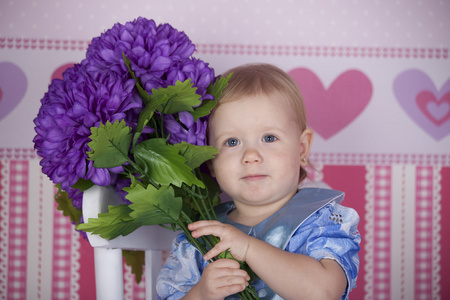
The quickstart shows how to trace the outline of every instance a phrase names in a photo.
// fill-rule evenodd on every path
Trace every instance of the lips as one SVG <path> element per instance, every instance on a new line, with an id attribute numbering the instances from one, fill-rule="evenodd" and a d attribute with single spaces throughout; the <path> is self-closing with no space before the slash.
<path id="1" fill-rule="evenodd" d="M 251 175 L 247 175 L 241 178 L 244 180 L 251 181 L 256 181 L 265 179 L 267 176 L 268 175 L 253 174 L 249 174 Z"/>

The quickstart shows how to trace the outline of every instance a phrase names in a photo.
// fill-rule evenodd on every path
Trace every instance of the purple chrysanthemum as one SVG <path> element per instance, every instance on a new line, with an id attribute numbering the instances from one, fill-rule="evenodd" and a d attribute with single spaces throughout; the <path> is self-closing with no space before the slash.
<path id="1" fill-rule="evenodd" d="M 195 47 L 184 32 L 180 32 L 168 24 L 156 25 L 154 21 L 143 18 L 139 18 L 132 22 L 128 22 L 124 25 L 116 24 L 99 37 L 93 39 L 86 53 L 87 70 L 96 79 L 113 72 L 124 79 L 129 77 L 128 70 L 123 60 L 123 53 L 131 62 L 131 68 L 146 90 L 151 93 L 152 89 L 174 85 L 177 80 L 183 81 L 190 78 L 194 86 L 198 88 L 196 92 L 203 97 L 207 87 L 214 78 L 214 70 L 208 67 L 207 63 L 191 57 L 195 50 Z"/>
<path id="2" fill-rule="evenodd" d="M 168 140 L 170 144 L 180 143 L 184 141 L 191 144 L 203 146 L 206 145 L 206 129 L 207 123 L 205 118 L 201 118 L 194 122 L 194 117 L 190 113 L 186 112 L 179 112 L 178 115 L 179 123 L 176 119 L 174 115 L 164 115 L 164 131 L 171 134 Z"/>
<path id="3" fill-rule="evenodd" d="M 177 80 L 184 81 L 190 78 L 201 100 L 212 99 L 212 96 L 206 93 L 208 85 L 215 79 L 214 71 L 207 63 L 192 57 L 195 47 L 184 33 L 177 30 L 168 24 L 156 25 L 154 21 L 143 18 L 139 18 L 124 25 L 118 23 L 98 37 L 94 38 L 89 46 L 84 61 L 65 71 L 63 80 L 54 80 L 41 101 L 42 105 L 34 121 L 36 134 L 34 141 L 37 152 L 42 158 L 40 163 L 43 171 L 55 183 L 60 183 L 63 190 L 69 193 L 76 208 L 81 206 L 81 194 L 71 187 L 79 178 L 88 179 L 97 185 L 115 185 L 119 191 L 126 183 L 116 180 L 116 169 L 98 169 L 93 167 L 93 162 L 87 160 L 87 156 L 90 128 L 109 121 L 124 120 L 134 129 L 143 104 L 123 58 L 123 53 L 131 61 L 131 68 L 144 88 L 151 94 L 152 89 L 174 85 Z M 169 142 L 176 143 L 184 141 L 198 145 L 205 145 L 206 118 L 200 118 L 196 123 L 188 112 L 181 112 L 173 116 L 163 116 L 165 134 L 170 136 Z M 148 128 L 143 131 L 147 133 L 152 131 Z"/>
<path id="4" fill-rule="evenodd" d="M 140 98 L 132 97 L 132 92 L 134 85 L 134 80 L 130 79 L 124 82 L 112 74 L 106 76 L 100 81 L 95 81 L 88 75 L 82 63 L 67 69 L 63 76 L 63 80 L 56 79 L 51 84 L 48 91 L 41 101 L 42 105 L 37 116 L 34 120 L 36 135 L 33 141 L 38 155 L 42 157 L 41 161 L 42 171 L 55 183 L 60 183 L 62 188 L 67 191 L 80 178 L 89 179 L 97 185 L 108 185 L 112 182 L 108 169 L 93 168 L 93 162 L 87 160 L 88 143 L 91 132 L 90 127 L 98 127 L 100 123 L 112 122 L 116 120 L 129 119 L 137 120 L 137 115 L 133 109 L 143 107 Z"/>

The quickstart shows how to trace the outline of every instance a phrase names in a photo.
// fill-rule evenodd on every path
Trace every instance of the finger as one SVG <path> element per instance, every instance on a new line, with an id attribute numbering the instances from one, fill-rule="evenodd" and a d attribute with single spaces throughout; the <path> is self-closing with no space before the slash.
<path id="1" fill-rule="evenodd" d="M 210 274 L 215 278 L 219 278 L 221 279 L 230 276 L 239 277 L 246 281 L 250 280 L 249 274 L 244 270 L 240 269 L 240 265 L 237 261 L 230 259 L 219 259 L 207 265 L 204 273 Z"/>
<path id="2" fill-rule="evenodd" d="M 210 225 L 204 225 L 196 227 L 193 228 L 195 229 L 190 229 L 191 231 L 191 235 L 196 238 L 207 235 L 213 235 L 219 237 L 223 235 L 225 228 L 225 227 L 222 223 L 218 222 L 219 223 L 208 224 Z"/>
<path id="3" fill-rule="evenodd" d="M 239 293 L 243 291 L 244 291 L 248 284 L 235 284 L 237 285 L 232 285 L 223 287 L 218 289 L 218 293 L 222 294 L 223 295 L 231 295 Z"/>
<path id="4" fill-rule="evenodd" d="M 228 277 L 224 277 L 220 278 L 221 286 L 217 288 L 219 289 L 217 290 L 223 290 L 219 293 L 229 295 L 241 292 L 242 291 L 249 285 L 249 283 L 245 278 L 241 277 L 231 276 L 226 276 Z"/>
<path id="5" fill-rule="evenodd" d="M 228 250 L 231 247 L 224 244 L 226 243 L 222 241 L 217 244 L 209 251 L 203 256 L 204 260 L 209 260 L 217 256 L 221 253 Z"/>
<path id="6" fill-rule="evenodd" d="M 248 281 L 244 278 L 246 277 L 238 276 L 233 276 L 229 275 L 231 276 L 225 276 L 220 278 L 221 285 L 224 286 L 242 285 L 246 286 L 248 285 Z"/>
<path id="7" fill-rule="evenodd" d="M 210 226 L 215 226 L 224 225 L 221 222 L 213 220 L 203 220 L 199 221 L 188 224 L 188 229 L 192 231 L 197 229 L 200 228 Z"/>
<path id="8" fill-rule="evenodd" d="M 212 263 L 216 265 L 216 267 L 220 268 L 239 269 L 240 269 L 240 265 L 236 260 L 225 258 L 221 259 L 219 259 Z"/>
<path id="9" fill-rule="evenodd" d="M 250 279 L 250 277 L 246 271 L 238 268 L 237 269 L 233 268 L 215 268 L 211 270 L 209 270 L 213 273 L 211 277 L 211 278 L 215 278 L 219 280 L 221 282 L 227 282 L 227 284 L 233 284 L 241 282 L 242 283 L 248 282 Z M 233 281 L 231 281 L 231 278 L 234 278 Z"/>

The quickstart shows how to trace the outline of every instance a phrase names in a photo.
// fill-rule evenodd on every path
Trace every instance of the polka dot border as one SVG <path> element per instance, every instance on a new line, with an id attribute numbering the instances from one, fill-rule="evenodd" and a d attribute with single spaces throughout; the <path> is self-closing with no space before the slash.
<path id="1" fill-rule="evenodd" d="M 211 44 L 201 43 L 196 45 L 197 52 L 201 53 L 221 55 L 252 55 L 275 56 L 343 57 L 380 58 L 433 59 L 448 59 L 450 50 L 447 48 L 435 48 L 415 47 L 411 48 L 399 47 L 365 47 L 343 46 L 310 46 L 270 45 L 221 44 Z M 60 50 L 67 51 L 85 51 L 91 41 L 85 40 L 42 39 L 32 38 L 28 38 L 0 37 L 0 49 Z"/>

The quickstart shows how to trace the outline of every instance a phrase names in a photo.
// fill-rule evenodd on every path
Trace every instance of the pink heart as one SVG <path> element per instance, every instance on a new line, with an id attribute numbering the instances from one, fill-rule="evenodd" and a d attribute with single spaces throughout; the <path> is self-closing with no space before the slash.
<path id="1" fill-rule="evenodd" d="M 441 97 L 440 101 L 429 91 L 422 91 L 417 95 L 416 100 L 417 104 L 426 117 L 430 120 L 435 124 L 439 126 L 445 122 L 450 118 L 450 92 Z"/>
<path id="2" fill-rule="evenodd" d="M 350 70 L 343 73 L 337 77 L 327 90 L 325 88 L 319 78 L 311 71 L 305 68 L 297 68 L 289 72 L 298 85 L 303 97 L 305 103 L 309 125 L 321 136 L 326 140 L 342 130 L 352 122 L 364 109 L 370 101 L 372 94 L 372 84 L 365 74 L 356 70 Z"/>
<path id="3" fill-rule="evenodd" d="M 56 79 L 63 79 L 63 74 L 65 70 L 73 66 L 74 66 L 75 63 L 69 63 L 62 65 L 59 67 L 52 73 L 51 80 Z"/>
<path id="4" fill-rule="evenodd" d="M 24 96 L 27 89 L 27 78 L 25 74 L 20 67 L 13 63 L 9 62 L 2 62 L 0 66 L 0 120 L 6 117 L 22 100 Z"/>

